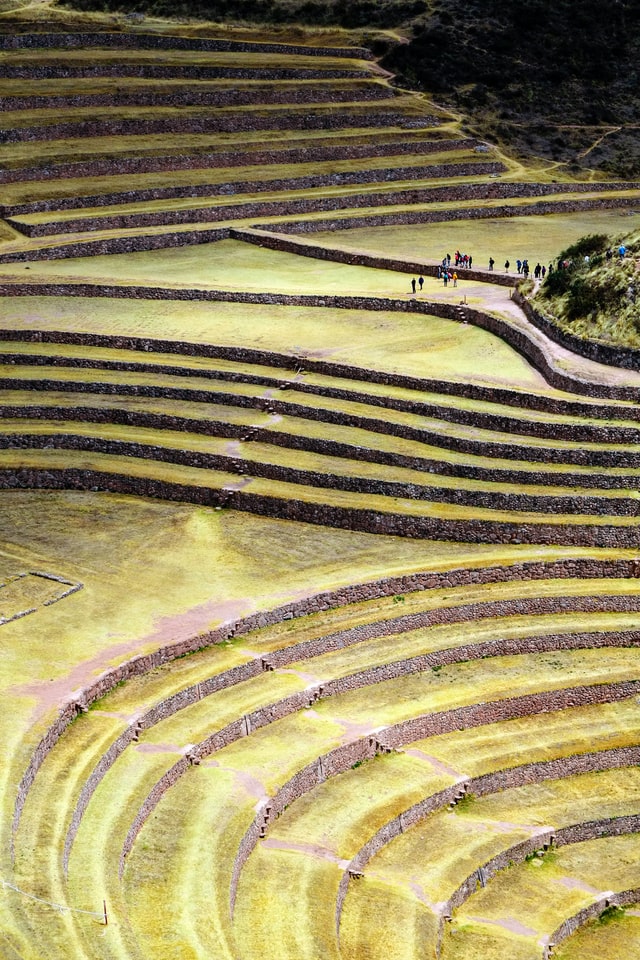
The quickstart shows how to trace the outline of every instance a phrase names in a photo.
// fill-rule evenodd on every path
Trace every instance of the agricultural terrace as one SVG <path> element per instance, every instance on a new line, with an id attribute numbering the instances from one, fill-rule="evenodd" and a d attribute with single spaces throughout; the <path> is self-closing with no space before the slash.
<path id="1" fill-rule="evenodd" d="M 0 505 L 0 673 L 4 762 L 0 768 L 0 956 L 9 960 L 470 960 L 640 957 L 640 555 L 640 372 L 634 352 L 558 330 L 541 312 L 515 262 L 546 266 L 587 233 L 619 237 L 639 229 L 640 183 L 571 176 L 560 163 L 523 163 L 466 134 L 464 120 L 421 94 L 397 87 L 357 36 L 341 31 L 255 31 L 64 11 L 45 4 L 0 13 L 0 304 Z"/>

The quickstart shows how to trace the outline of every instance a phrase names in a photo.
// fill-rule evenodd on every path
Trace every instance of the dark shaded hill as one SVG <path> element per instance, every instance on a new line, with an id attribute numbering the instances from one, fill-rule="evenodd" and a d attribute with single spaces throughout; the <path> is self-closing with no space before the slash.
<path id="1" fill-rule="evenodd" d="M 504 0 L 469 0 L 459 12 L 438 1 L 429 16 L 415 26 L 410 44 L 392 49 L 383 60 L 384 65 L 400 75 L 399 80 L 433 93 L 471 115 L 478 132 L 512 146 L 518 151 L 599 168 L 616 175 L 637 176 L 640 172 L 640 132 L 632 126 L 640 119 L 640 95 L 637 67 L 640 55 L 640 4 L 631 0 L 583 0 L 579 3 L 568 1 L 529 0 L 526 4 Z"/>

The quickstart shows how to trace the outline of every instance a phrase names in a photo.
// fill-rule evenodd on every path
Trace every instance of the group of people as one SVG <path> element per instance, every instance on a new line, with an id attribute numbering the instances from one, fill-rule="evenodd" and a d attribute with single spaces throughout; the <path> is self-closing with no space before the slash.
<path id="1" fill-rule="evenodd" d="M 454 258 L 448 253 L 443 257 L 437 268 L 437 279 L 442 281 L 445 287 L 450 283 L 456 288 L 458 279 L 458 269 L 472 269 L 473 257 L 456 250 Z M 528 259 L 517 259 L 515 263 L 517 274 L 527 279 L 531 271 Z M 548 268 L 538 262 L 533 269 L 533 275 L 536 280 L 544 280 L 547 272 L 551 273 L 554 268 L 551 262 Z M 424 277 L 420 276 L 416 281 L 414 277 L 411 281 L 412 293 L 422 292 L 424 284 Z M 493 272 L 495 265 L 494 257 L 489 257 L 488 266 L 489 270 Z M 508 273 L 511 267 L 510 259 L 507 259 L 504 264 L 504 270 Z M 456 269 L 451 270 L 452 258 Z"/>

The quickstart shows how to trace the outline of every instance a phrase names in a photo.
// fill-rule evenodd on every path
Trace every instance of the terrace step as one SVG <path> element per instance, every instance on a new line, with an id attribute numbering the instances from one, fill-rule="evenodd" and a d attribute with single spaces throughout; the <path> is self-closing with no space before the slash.
<path id="1" fill-rule="evenodd" d="M 625 516 L 637 513 L 636 498 L 629 490 L 629 477 L 621 488 L 615 489 L 612 476 L 609 487 L 592 488 L 563 485 L 547 476 L 541 485 L 533 475 L 531 485 L 522 490 L 522 481 L 514 483 L 434 477 L 419 471 L 333 457 L 296 448 L 295 452 L 253 440 L 249 443 L 166 430 L 138 428 L 118 424 L 81 426 L 68 422 L 43 423 L 37 420 L 3 421 L 0 425 L 0 448 L 17 449 L 77 450 L 233 472 L 244 478 L 261 477 L 269 480 L 370 494 L 507 510 L 547 511 L 550 505 L 567 513 L 593 513 Z M 640 487 L 640 474 L 635 485 Z"/>
<path id="2" fill-rule="evenodd" d="M 225 748 L 221 753 L 217 754 L 216 769 L 228 769 L 228 764 L 225 759 L 225 755 L 231 749 L 235 758 L 236 750 L 242 747 L 244 758 L 241 765 L 243 772 L 243 783 L 247 773 L 251 773 L 251 763 L 247 771 L 247 756 L 244 749 L 251 746 L 251 741 L 254 737 L 261 738 L 261 731 L 256 734 L 252 734 L 250 738 L 239 741 L 235 748 Z M 190 789 L 182 778 L 176 787 L 172 788 L 170 796 L 162 802 L 161 807 L 165 807 L 170 818 L 174 797 L 173 791 L 176 790 L 175 801 L 179 809 L 182 805 L 183 789 Z M 216 901 L 222 896 L 224 900 L 224 892 L 227 888 L 228 874 L 223 873 L 228 869 L 221 862 L 217 868 L 217 872 L 222 875 L 216 877 L 216 885 L 218 889 L 216 895 Z M 265 756 L 271 756 L 270 751 L 264 740 L 260 739 L 257 745 L 256 762 L 261 763 L 262 778 L 264 776 Z M 227 821 L 224 826 L 225 832 L 225 849 L 229 849 L 227 844 L 232 843 L 235 848 L 239 840 L 237 833 L 239 824 L 237 824 L 232 832 Z M 212 845 L 210 849 L 212 853 L 216 850 L 222 839 L 218 834 L 220 827 L 216 824 L 209 839 Z M 245 816 L 254 812 L 255 794 L 252 801 L 247 805 L 246 800 L 242 806 L 245 811 Z M 197 773 L 193 776 L 200 776 L 200 771 L 204 771 L 204 775 L 209 782 L 206 765 L 202 765 L 197 768 Z M 240 812 L 240 805 L 236 796 L 234 800 L 234 819 Z M 281 729 L 282 736 L 278 738 L 277 743 L 290 742 Z M 205 820 L 213 822 L 213 809 L 207 816 Z M 278 757 L 273 758 L 273 762 L 276 766 L 281 760 L 279 754 Z M 221 914 L 224 908 L 224 903 L 217 907 Z M 135 886 L 136 880 L 135 875 L 129 880 Z M 166 822 L 165 818 L 160 811 L 161 822 Z M 234 767 L 239 760 L 231 760 Z M 298 730 L 297 736 L 299 741 L 301 734 Z M 224 804 L 224 800 L 220 799 L 219 801 Z M 254 776 L 258 775 L 256 770 Z"/>
<path id="3" fill-rule="evenodd" d="M 515 866 L 494 879 L 488 888 L 477 893 L 459 910 L 442 943 L 442 960 L 477 956 L 477 950 L 509 950 L 511 943 L 519 943 L 519 956 L 544 957 L 541 945 L 552 938 L 554 930 L 566 919 L 593 905 L 601 904 L 595 915 L 604 910 L 608 892 L 624 891 L 638 886 L 637 860 L 640 853 L 640 838 L 636 834 L 587 841 L 558 849 L 554 853 L 552 865 L 544 863 L 536 869 L 529 864 Z M 514 904 L 518 904 L 517 928 L 514 922 Z"/>
<path id="4" fill-rule="evenodd" d="M 406 166 L 406 158 L 395 158 L 399 166 L 375 167 L 323 174 L 316 172 L 306 177 L 295 177 L 287 167 L 282 172 L 288 174 L 282 179 L 276 179 L 277 167 L 267 166 L 257 173 L 252 167 L 244 169 L 247 180 L 237 180 L 238 171 L 233 168 L 219 172 L 218 182 L 132 191 L 56 200 L 48 199 L 22 204 L 4 205 L 5 217 L 20 217 L 24 223 L 36 224 L 45 221 L 44 217 L 34 218 L 32 214 L 56 214 L 62 211 L 82 209 L 87 217 L 106 213 L 130 213 L 147 207 L 147 202 L 162 202 L 162 209 L 177 209 L 186 204 L 197 206 L 199 197 L 232 196 L 238 193 L 287 191 L 293 194 L 311 188 L 324 188 L 323 193 L 329 196 L 364 183 L 369 184 L 372 192 L 411 189 L 414 180 L 428 181 L 440 178 L 451 178 L 457 181 L 454 186 L 422 186 L 418 194 L 423 199 L 431 199 L 435 202 L 451 200 L 454 193 L 457 200 L 479 199 L 570 194 L 597 194 L 598 189 L 585 189 L 585 184 L 567 185 L 561 190 L 555 185 L 536 183 L 494 183 L 475 178 L 472 184 L 459 182 L 462 177 L 479 177 L 500 167 L 496 164 L 479 163 L 470 153 L 461 151 L 454 161 L 421 166 Z M 601 191 L 611 193 L 616 188 L 615 184 L 600 184 Z M 629 189 L 629 184 L 621 184 L 617 187 L 621 192 Z M 184 200 L 182 205 L 168 203 L 173 199 Z"/>
<path id="5" fill-rule="evenodd" d="M 382 412 L 377 405 L 302 391 L 296 399 L 297 384 L 275 389 L 259 384 L 163 374 L 149 366 L 145 372 L 53 367 L 49 378 L 41 365 L 6 365 L 0 414 L 5 419 L 32 419 L 121 423 L 276 443 L 354 459 L 369 460 L 433 472 L 432 460 L 448 459 L 447 451 L 468 455 L 499 460 L 498 469 L 515 460 L 512 476 L 526 480 L 522 469 L 546 473 L 547 464 L 578 468 L 570 471 L 589 487 L 589 466 L 615 471 L 613 483 L 632 484 L 639 458 L 638 429 L 633 420 L 601 420 L 526 411 L 519 420 L 510 409 L 488 404 L 475 413 L 470 402 L 419 403 L 420 414 L 409 412 L 392 403 Z M 313 440 L 321 436 L 318 424 L 325 424 L 322 444 Z M 384 456 L 365 451 L 388 451 Z"/>
<path id="6" fill-rule="evenodd" d="M 45 356 L 40 363 L 25 362 L 17 351 L 8 355 L 0 354 L 0 382 L 8 398 L 17 392 L 40 394 L 72 393 L 151 397 L 251 408 L 272 414 L 318 420 L 428 441 L 431 433 L 455 436 L 461 443 L 474 437 L 489 444 L 506 435 L 506 442 L 531 437 L 531 445 L 552 446 L 545 441 L 556 441 L 558 448 L 570 450 L 580 444 L 613 449 L 624 444 L 631 452 L 640 442 L 640 409 L 630 405 L 547 401 L 550 410 L 529 409 L 526 397 L 509 396 L 510 403 L 474 400 L 450 394 L 414 394 L 415 399 L 404 401 L 391 395 L 389 399 L 368 385 L 356 392 L 356 383 L 322 376 L 316 388 L 309 386 L 307 377 L 266 368 L 265 376 L 257 363 L 252 369 L 237 363 L 233 378 L 227 379 L 223 370 L 177 358 L 173 367 L 157 362 L 136 361 L 132 353 L 130 365 L 95 362 L 91 367 L 65 363 L 48 364 Z M 384 409 L 384 422 L 380 415 L 380 408 Z"/>
<path id="7" fill-rule="evenodd" d="M 168 674 L 164 671 L 160 671 L 157 675 L 150 675 L 147 685 L 152 699 L 157 698 L 160 689 L 159 682 L 164 688 L 164 692 L 171 697 L 175 697 L 177 690 L 175 684 L 180 675 L 191 683 L 200 683 L 212 674 L 206 672 L 208 668 L 208 656 L 206 663 L 203 655 L 198 655 L 191 661 L 182 661 L 175 665 L 174 672 Z M 93 711 L 89 715 L 93 725 L 99 722 L 99 718 L 103 716 L 109 720 L 108 732 L 114 731 L 112 716 L 139 716 L 144 694 L 137 682 L 133 688 L 132 694 L 128 692 L 128 688 L 116 691 L 107 698 L 101 705 L 100 711 Z M 215 654 L 217 660 L 227 664 L 227 669 L 243 663 L 248 663 L 247 655 L 240 650 L 233 651 L 219 648 L 215 648 L 209 654 Z M 48 809 L 54 798 L 42 802 L 41 791 L 46 788 L 47 781 L 52 779 L 46 763 L 42 771 L 43 780 L 36 781 L 35 799 L 30 799 L 33 809 L 38 810 Z M 69 764 L 68 756 L 72 755 L 77 746 L 73 746 L 76 729 L 81 730 L 79 726 L 74 726 L 64 740 L 65 748 L 62 752 L 54 751 L 53 758 L 54 764 L 58 762 L 57 758 L 62 757 L 62 761 L 65 766 Z M 174 734 L 167 734 L 163 728 L 157 735 L 150 731 L 140 732 L 139 739 L 148 741 L 150 736 L 153 741 L 158 740 L 166 743 L 167 736 L 170 740 L 175 739 Z M 281 686 L 287 675 L 275 674 L 260 674 L 261 678 L 256 688 L 262 688 L 267 680 L 272 684 L 276 682 Z M 246 710 L 248 691 L 251 685 L 243 684 L 232 693 L 232 702 L 236 702 L 239 695 L 243 697 L 244 710 Z M 339 669 L 338 675 L 343 674 L 351 668 L 344 655 L 340 654 L 337 658 L 336 663 Z M 328 657 L 324 656 L 322 660 L 325 665 L 323 669 L 323 676 L 328 680 L 327 667 L 335 657 Z M 397 640 L 386 656 L 397 654 Z M 306 666 L 302 664 L 300 668 L 304 676 L 305 671 L 313 670 L 313 665 Z M 101 748 L 102 741 L 94 736 L 94 743 L 98 750 Z M 85 756 L 85 771 L 91 751 L 86 751 Z M 122 730 L 126 729 L 126 721 L 120 721 Z M 549 585 L 541 584 L 538 589 L 548 589 Z M 185 736 L 190 737 L 194 736 L 191 728 Z M 256 641 L 254 637 L 249 641 L 254 648 Z M 412 641 L 414 645 L 419 636 L 415 635 Z M 216 694 L 216 702 L 220 702 L 220 694 Z M 562 603 L 561 608 L 566 611 L 566 603 Z M 32 834 L 30 830 L 27 835 L 29 842 Z M 424 601 L 421 596 L 416 596 L 416 600 Z M 572 588 L 579 587 L 579 584 L 571 584 Z M 160 711 L 159 717 L 164 716 L 164 711 Z M 264 698 L 264 693 L 260 693 L 260 700 Z M 437 603 L 437 596 L 431 600 Z M 182 721 L 178 717 L 178 727 Z M 251 681 L 255 687 L 257 681 Z M 359 645 L 358 651 L 364 649 Z M 377 651 L 376 660 L 379 655 L 380 651 Z M 168 690 L 166 684 L 170 684 Z M 42 850 L 48 849 L 42 846 Z M 67 754 L 70 749 L 71 754 Z M 269 698 L 267 694 L 267 703 Z"/>
<path id="8" fill-rule="evenodd" d="M 256 144 L 249 140 L 235 151 L 229 151 L 229 142 L 186 143 L 184 136 L 178 145 L 164 139 L 162 149 L 141 151 L 139 139 L 134 144 L 110 142 L 105 146 L 103 138 L 92 147 L 91 173 L 95 176 L 119 176 L 186 171 L 223 167 L 243 167 L 247 165 L 308 164 L 309 156 L 308 141 L 288 138 L 286 149 L 278 142 L 271 151 L 266 151 L 264 137 Z M 433 138 L 433 134 L 418 130 L 405 130 L 400 141 L 396 133 L 385 131 L 348 136 L 314 137 L 313 149 L 315 163 L 420 155 L 424 156 L 449 150 L 466 149 L 476 142 L 466 139 Z M 68 152 L 57 155 L 44 143 L 40 150 L 46 153 L 46 163 L 33 164 L 33 156 L 14 156 L 15 152 L 0 148 L 0 153 L 5 155 L 6 168 L 0 172 L 0 183 L 14 183 L 87 177 L 87 165 L 77 159 L 70 161 Z M 100 149 L 106 157 L 111 159 L 100 159 Z"/>
<path id="9" fill-rule="evenodd" d="M 77 200 L 67 204 L 50 201 L 5 208 L 5 216 L 35 236 L 46 225 L 47 232 L 56 232 L 54 227 L 81 230 L 90 228 L 82 225 L 85 220 L 104 218 L 107 227 L 111 217 L 125 218 L 121 225 L 127 225 L 126 217 L 145 211 L 177 216 L 180 211 L 187 220 L 187 210 L 195 218 L 204 216 L 204 211 L 210 208 L 209 220 L 214 217 L 216 203 L 224 202 L 226 206 L 241 204 L 240 209 L 250 208 L 256 203 L 247 204 L 244 193 L 267 193 L 261 204 L 317 198 L 325 203 L 331 200 L 346 208 L 363 204 L 366 198 L 367 205 L 404 202 L 408 199 L 420 202 L 450 198 L 453 191 L 458 196 L 466 194 L 476 199 L 495 194 L 495 186 L 487 182 L 485 190 L 481 182 L 466 185 L 460 182 L 464 179 L 483 177 L 503 168 L 501 164 L 480 162 L 464 156 L 454 162 L 412 168 L 403 167 L 352 173 L 319 175 L 281 180 L 268 179 L 239 181 L 232 180 L 195 187 L 169 187 L 148 192 L 143 191 L 122 195 L 122 203 L 114 196 L 105 195 L 88 199 L 87 203 Z M 504 194 L 522 195 L 528 192 L 535 196 L 545 192 L 536 183 L 524 187 L 505 185 Z M 440 179 L 453 179 L 456 187 L 415 187 L 413 180 L 433 181 Z M 353 186 L 365 183 L 370 187 L 368 193 L 354 193 Z M 265 178 L 270 171 L 268 167 L 260 172 Z M 247 168 L 248 178 L 254 175 L 252 168 Z M 310 189 L 316 192 L 309 196 Z"/>
<path id="10" fill-rule="evenodd" d="M 251 152 L 247 151 L 245 166 L 238 154 L 191 154 L 189 168 L 172 170 L 172 184 L 168 186 L 166 172 L 134 172 L 122 176 L 116 172 L 111 176 L 82 176 L 82 172 L 76 169 L 76 179 L 70 179 L 67 167 L 60 168 L 60 179 L 6 183 L 3 192 L 6 202 L 4 208 L 7 215 L 49 210 L 76 209 L 88 206 L 162 197 L 198 196 L 209 190 L 212 194 L 223 188 L 240 192 L 254 189 L 258 192 L 286 183 L 298 188 L 329 185 L 423 179 L 451 162 L 470 159 L 472 142 L 455 141 L 448 150 L 446 140 L 440 144 L 424 141 L 420 156 L 408 157 L 406 153 L 394 154 L 392 144 L 388 155 L 314 162 L 297 158 L 296 151 L 291 151 L 292 164 L 282 163 L 281 151 L 274 151 L 269 162 L 266 157 L 261 165 L 252 162 Z M 225 157 L 231 162 L 225 167 Z M 176 166 L 181 161 L 175 157 Z M 235 159 L 240 165 L 232 165 Z"/>
<path id="11" fill-rule="evenodd" d="M 461 885 L 480 870 L 487 885 L 492 879 L 491 861 L 500 856 L 524 859 L 526 848 L 543 850 L 548 832 L 577 823 L 640 812 L 640 779 L 631 767 L 544 781 L 469 800 L 451 812 L 442 807 L 390 841 L 365 867 L 349 867 L 349 872 L 365 871 L 349 884 L 341 920 L 340 947 L 348 957 L 368 950 L 372 955 L 405 956 L 412 947 L 425 950 L 426 930 L 431 929 L 430 948 L 436 949 L 443 915 Z M 420 750 L 410 748 L 407 754 L 382 756 L 323 784 L 282 814 L 263 843 L 259 845 L 245 867 L 234 914 L 240 942 L 249 944 L 256 957 L 266 956 L 265 923 L 278 923 L 278 942 L 286 943 L 290 954 L 300 912 L 313 927 L 304 939 L 319 943 L 332 927 L 337 894 L 322 887 L 327 859 L 339 867 L 396 814 L 452 783 L 453 769 L 448 776 L 430 766 L 427 741 Z M 389 915 L 386 937 L 369 920 L 375 902 L 383 914 L 401 893 L 407 908 L 413 893 L 415 917 L 420 917 L 420 945 L 411 943 L 417 929 Z M 294 890 L 323 890 L 322 910 L 302 908 Z M 264 891 L 274 908 L 267 912 L 255 909 Z M 465 750 L 461 743 L 457 770 L 464 770 Z M 536 750 L 524 748 L 523 763 L 529 763 Z M 540 755 L 550 756 L 539 742 Z M 424 783 L 417 777 L 422 766 Z"/>

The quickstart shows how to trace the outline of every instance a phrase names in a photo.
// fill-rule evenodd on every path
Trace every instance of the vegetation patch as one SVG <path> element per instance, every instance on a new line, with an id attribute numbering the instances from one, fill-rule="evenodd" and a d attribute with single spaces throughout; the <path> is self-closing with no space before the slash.
<path id="1" fill-rule="evenodd" d="M 585 236 L 561 252 L 555 269 L 546 278 L 534 302 L 545 314 L 550 314 L 562 328 L 583 339 L 599 341 L 625 348 L 640 349 L 640 276 L 637 257 L 640 252 L 640 232 L 635 232 L 622 237 L 614 237 L 603 234 Z"/>

